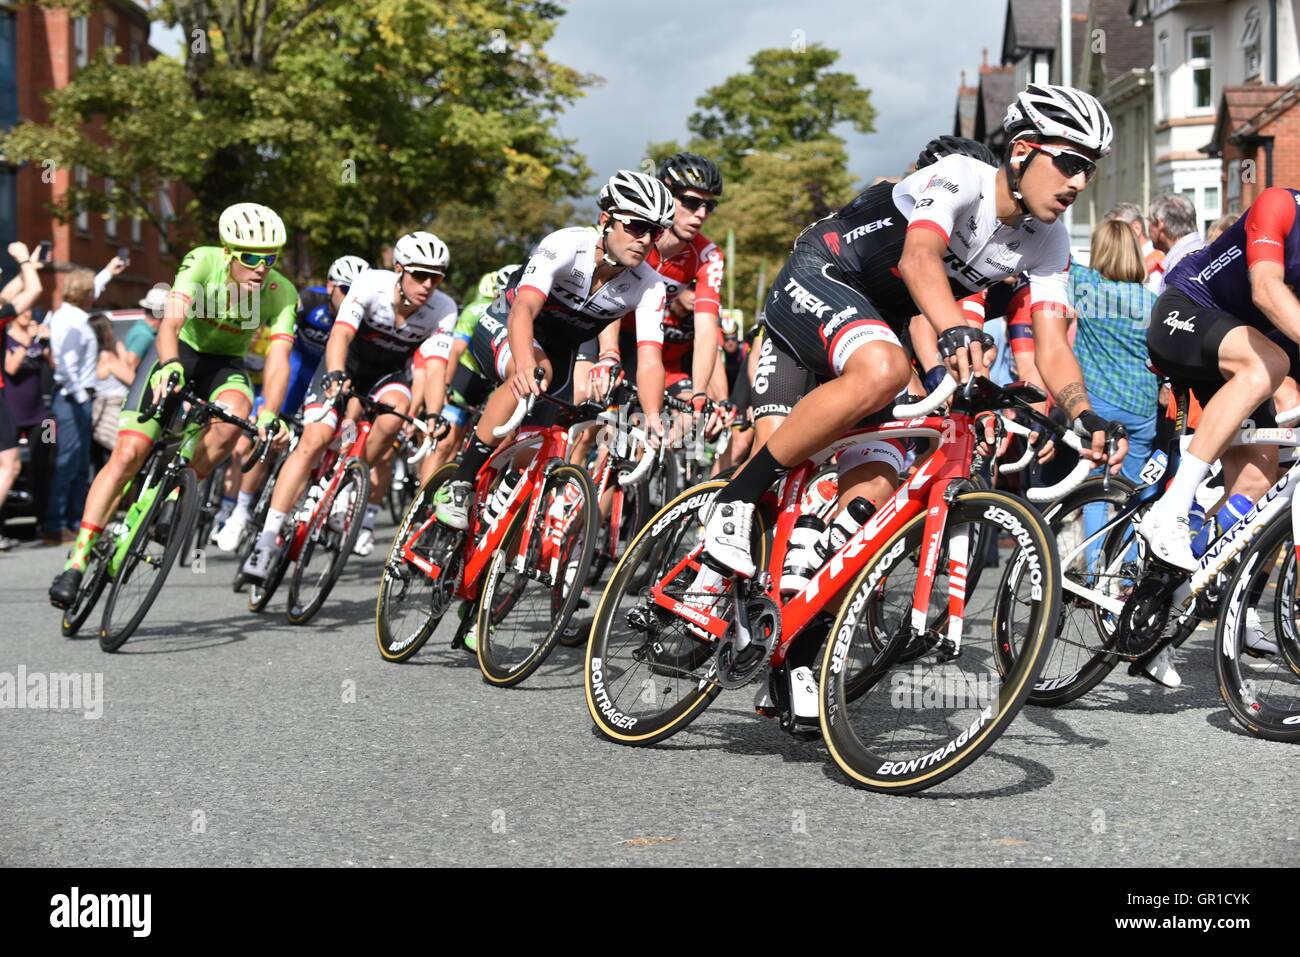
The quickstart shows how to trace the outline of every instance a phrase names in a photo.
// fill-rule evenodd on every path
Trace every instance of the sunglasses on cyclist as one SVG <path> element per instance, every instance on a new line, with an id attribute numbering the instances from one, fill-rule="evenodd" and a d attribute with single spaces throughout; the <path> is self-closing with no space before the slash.
<path id="1" fill-rule="evenodd" d="M 712 213 L 716 208 L 718 204 L 718 199 L 704 199 L 699 197 L 683 196 L 675 196 L 676 203 L 691 212 L 696 212 L 703 206 L 707 213 Z"/>
<path id="2" fill-rule="evenodd" d="M 421 270 L 407 269 L 405 272 L 418 284 L 422 285 L 426 283 L 431 283 L 436 286 L 444 279 L 444 274 L 436 272 Z"/>
<path id="3" fill-rule="evenodd" d="M 1082 172 L 1086 179 L 1090 180 L 1097 170 L 1097 166 L 1094 161 L 1080 154 L 1058 147 L 1053 147 L 1028 141 L 1027 145 L 1034 149 L 1044 152 L 1052 158 L 1052 162 L 1056 169 L 1068 178 L 1073 178 Z"/>
<path id="4" fill-rule="evenodd" d="M 240 252 L 237 257 L 238 261 L 244 266 L 251 269 L 256 269 L 265 264 L 268 268 L 274 265 L 278 257 L 278 254 L 272 253 L 261 254 L 248 252 Z"/>
<path id="5" fill-rule="evenodd" d="M 649 234 L 652 240 L 657 240 L 664 230 L 660 225 L 643 220 L 615 213 L 611 217 L 622 224 L 626 232 L 634 238 L 641 238 Z"/>

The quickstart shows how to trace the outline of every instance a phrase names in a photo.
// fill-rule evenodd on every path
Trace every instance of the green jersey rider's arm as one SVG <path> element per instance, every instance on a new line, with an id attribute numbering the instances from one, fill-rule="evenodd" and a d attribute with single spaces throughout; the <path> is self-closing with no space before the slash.
<path id="1" fill-rule="evenodd" d="M 191 303 L 190 297 L 184 293 L 173 289 L 168 297 L 163 318 L 158 329 L 155 343 L 158 365 L 178 358 L 179 350 L 179 333 L 185 322 Z"/>

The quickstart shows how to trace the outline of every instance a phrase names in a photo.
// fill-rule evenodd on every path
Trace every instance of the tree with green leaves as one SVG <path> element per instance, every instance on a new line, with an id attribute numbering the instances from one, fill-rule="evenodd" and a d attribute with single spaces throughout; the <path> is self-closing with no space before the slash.
<path id="1" fill-rule="evenodd" d="M 166 235 L 174 255 L 194 241 L 211 241 L 219 212 L 233 201 L 260 201 L 275 208 L 306 243 L 317 265 L 348 251 L 374 257 L 380 245 L 413 228 L 437 228 L 438 217 L 453 199 L 491 219 L 504 202 L 535 218 L 532 224 L 514 221 L 517 230 L 543 232 L 565 209 L 563 200 L 583 193 L 589 172 L 582 157 L 554 131 L 554 117 L 596 79 L 554 62 L 542 50 L 564 11 L 547 0 L 164 0 L 150 15 L 182 30 L 185 46 L 180 60 L 164 57 L 137 66 L 115 63 L 115 51 L 103 51 L 64 88 L 49 93 L 50 123 L 21 123 L 0 146 L 13 159 L 83 166 L 95 177 L 111 177 L 112 191 L 70 188 L 55 211 L 65 219 L 82 209 L 159 219 L 153 199 L 161 182 L 181 183 L 191 200 Z M 461 261 L 453 245 L 453 269 L 475 274 L 493 265 Z M 534 201 L 518 205 L 521 191 Z"/>

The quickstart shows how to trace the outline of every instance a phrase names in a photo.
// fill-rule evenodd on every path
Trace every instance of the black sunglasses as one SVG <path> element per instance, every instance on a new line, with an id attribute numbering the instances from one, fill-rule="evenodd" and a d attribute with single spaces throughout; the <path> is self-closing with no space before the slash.
<path id="1" fill-rule="evenodd" d="M 1029 142 L 1028 145 L 1049 155 L 1056 169 L 1069 179 L 1083 173 L 1086 179 L 1091 179 L 1098 169 L 1096 163 L 1090 159 L 1077 153 L 1060 148 Z"/>
<path id="2" fill-rule="evenodd" d="M 634 238 L 642 238 L 648 234 L 656 241 L 663 232 L 663 226 L 643 220 L 614 214 L 614 218 L 623 225 L 625 231 Z"/>
<path id="3" fill-rule="evenodd" d="M 417 284 L 423 284 L 431 281 L 435 286 L 443 280 L 445 274 L 428 271 L 407 269 L 406 272 Z"/>
<path id="4" fill-rule="evenodd" d="M 703 199 L 698 197 L 682 196 L 675 196 L 676 202 L 690 212 L 694 212 L 699 210 L 703 206 L 708 213 L 712 213 L 716 208 L 718 204 L 718 199 Z"/>

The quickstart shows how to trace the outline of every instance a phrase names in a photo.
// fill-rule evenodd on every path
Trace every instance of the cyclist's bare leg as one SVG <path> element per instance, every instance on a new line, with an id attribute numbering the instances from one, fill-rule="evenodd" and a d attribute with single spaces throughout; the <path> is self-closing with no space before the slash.
<path id="1" fill-rule="evenodd" d="M 119 432 L 118 440 L 109 459 L 96 475 L 89 489 L 81 523 L 103 528 L 111 516 L 127 483 L 133 478 L 143 464 L 152 446 L 151 440 L 139 433 Z"/>
<path id="2" fill-rule="evenodd" d="M 452 425 L 447 435 L 438 443 L 433 451 L 422 459 L 420 463 L 420 480 L 422 485 L 427 482 L 430 476 L 439 468 L 453 457 L 463 441 L 466 426 L 460 425 Z"/>
<path id="3" fill-rule="evenodd" d="M 192 466 L 198 478 L 203 479 L 231 455 L 244 433 L 238 426 L 214 420 L 207 427 L 195 453 Z M 234 415 L 245 418 L 249 415 L 251 404 L 243 392 L 228 390 L 218 394 L 215 401 L 220 402 Z"/>
<path id="4" fill-rule="evenodd" d="M 1289 370 L 1289 362 L 1284 352 L 1253 327 L 1240 326 L 1230 331 L 1223 339 L 1219 349 L 1220 370 L 1228 380 L 1203 408 L 1202 414 L 1188 451 L 1202 461 L 1210 463 L 1223 454 L 1238 432 L 1241 422 L 1249 417 L 1254 409 L 1270 398 L 1281 385 Z"/>
<path id="5" fill-rule="evenodd" d="M 1272 485 L 1278 476 L 1279 450 L 1277 446 L 1232 446 L 1220 458 L 1223 468 L 1225 496 L 1240 494 L 1247 496 L 1252 502 L 1257 501 Z"/>
<path id="6" fill-rule="evenodd" d="M 282 467 L 272 493 L 271 510 L 287 513 L 296 505 L 304 490 L 311 473 L 334 434 L 334 429 L 326 423 L 316 422 L 305 425 L 299 442 Z"/>
<path id="7" fill-rule="evenodd" d="M 839 477 L 838 508 L 843 509 L 853 500 L 860 496 L 865 497 L 877 508 L 897 491 L 899 480 L 898 474 L 893 467 L 884 462 L 864 462 Z"/>
<path id="8" fill-rule="evenodd" d="M 381 415 L 376 417 L 366 443 L 365 458 L 373 467 L 372 476 L 375 480 L 372 484 L 371 503 L 381 503 L 391 481 L 392 470 L 391 459 L 394 452 L 394 441 L 404 424 L 403 420 L 393 415 Z M 410 403 L 398 390 L 390 390 L 380 396 L 380 400 L 390 405 L 400 413 L 405 413 Z"/>

